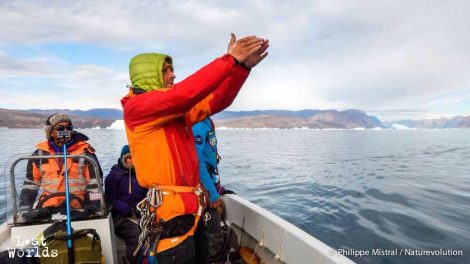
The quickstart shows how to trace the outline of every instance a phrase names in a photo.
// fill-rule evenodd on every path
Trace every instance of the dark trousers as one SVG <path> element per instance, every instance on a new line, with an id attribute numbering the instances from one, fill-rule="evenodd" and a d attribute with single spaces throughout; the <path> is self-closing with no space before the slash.
<path id="1" fill-rule="evenodd" d="M 189 236 L 187 239 L 178 245 L 170 249 L 164 251 L 157 254 L 158 264 L 195 264 L 195 244 L 193 236 Z"/>
<path id="2" fill-rule="evenodd" d="M 217 256 L 222 248 L 224 241 L 224 236 L 222 232 L 219 218 L 216 209 L 208 208 L 204 214 L 201 218 L 199 222 L 194 236 L 196 245 L 196 264 L 207 264 L 211 263 L 213 259 Z"/>
<path id="3" fill-rule="evenodd" d="M 113 217 L 114 229 L 116 235 L 120 238 L 124 240 L 126 245 L 126 256 L 127 260 L 131 263 L 137 263 L 138 258 L 133 256 L 133 252 L 138 243 L 141 230 L 139 226 L 135 223 L 127 219 L 126 217 L 118 215 L 119 216 Z"/>

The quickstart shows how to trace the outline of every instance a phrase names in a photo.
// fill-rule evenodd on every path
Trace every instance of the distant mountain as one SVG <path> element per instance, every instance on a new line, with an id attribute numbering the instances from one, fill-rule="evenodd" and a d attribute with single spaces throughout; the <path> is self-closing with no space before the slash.
<path id="1" fill-rule="evenodd" d="M 215 121 L 219 127 L 221 126 L 239 128 L 257 128 L 261 127 L 276 128 L 293 128 L 298 127 L 321 128 L 341 128 L 345 129 L 354 128 L 373 128 L 378 127 L 385 128 L 384 124 L 377 118 L 373 116 L 368 116 L 365 112 L 358 110 L 348 110 L 344 111 L 330 110 L 302 110 L 298 111 L 280 110 L 256 110 L 254 111 L 224 111 L 214 116 Z M 73 118 L 74 125 L 78 128 L 108 127 L 116 120 L 123 120 L 122 110 L 118 109 L 102 109 L 80 110 L 58 109 L 42 110 L 38 109 L 22 110 L 16 110 L 0 109 L 0 127 L 19 128 L 42 128 L 47 117 L 52 114 L 60 112 L 70 114 Z"/>
<path id="2" fill-rule="evenodd" d="M 320 112 L 320 110 L 302 110 L 298 111 L 282 110 L 254 110 L 252 111 L 223 111 L 217 114 L 213 118 L 214 120 L 225 119 L 230 119 L 246 117 L 253 116 L 259 116 L 263 115 L 276 116 L 295 117 L 302 118 L 307 118 L 312 116 Z"/>
<path id="3" fill-rule="evenodd" d="M 401 120 L 388 122 L 384 122 L 387 126 L 391 126 L 395 124 L 405 126 L 410 128 L 423 129 L 431 129 L 466 128 L 470 128 L 470 116 L 456 116 L 458 117 L 450 118 L 429 119 L 419 120 Z"/>
<path id="4" fill-rule="evenodd" d="M 459 123 L 457 127 L 460 128 L 470 128 L 470 116 L 465 117 L 460 123 Z"/>
<path id="5" fill-rule="evenodd" d="M 46 110 L 42 113 L 37 113 L 25 110 L 14 110 L 4 109 L 0 108 L 0 127 L 15 128 L 44 128 L 46 120 L 49 115 L 53 113 L 62 112 L 66 112 L 62 110 L 50 110 L 50 113 Z M 105 128 L 110 126 L 116 119 L 108 119 L 92 117 L 75 115 L 71 113 L 70 114 L 72 118 L 74 127 L 79 128 L 89 128 L 98 127 Z"/>
<path id="6" fill-rule="evenodd" d="M 364 128 L 374 128 L 378 127 L 383 128 L 387 127 L 376 117 L 369 116 L 363 111 L 351 109 L 343 111 L 331 110 L 304 110 L 298 111 L 276 110 L 265 110 L 233 112 L 223 112 L 216 115 L 214 119 L 218 127 L 247 128 L 257 128 L 261 127 L 274 128 L 293 128 L 297 127 L 320 128 L 337 128 L 341 129 Z"/>
<path id="7" fill-rule="evenodd" d="M 48 115 L 61 112 L 61 113 L 65 113 L 72 116 L 80 116 L 97 118 L 104 119 L 112 119 L 114 120 L 123 119 L 123 114 L 122 110 L 118 109 L 108 108 L 95 108 L 97 109 L 84 110 L 80 110 L 58 109 L 44 110 L 36 109 L 25 110 L 32 113 Z"/>
<path id="8" fill-rule="evenodd" d="M 453 118 L 448 118 L 421 120 L 401 120 L 390 122 L 382 122 L 378 117 L 367 115 L 364 111 L 351 109 L 343 111 L 331 110 L 306 109 L 297 111 L 283 110 L 226 111 L 223 111 L 212 117 L 218 127 L 243 128 L 259 128 L 263 127 L 272 128 L 293 128 L 298 127 L 319 128 L 323 129 L 328 128 L 348 129 L 357 128 L 403 128 L 407 127 L 420 129 L 425 128 L 470 128 L 470 116 L 460 116 Z M 0 109 L 0 127 L 19 128 L 42 128 L 47 117 L 51 114 L 61 112 L 66 113 L 72 116 L 74 120 L 74 125 L 78 128 L 105 127 L 109 127 L 114 121 L 123 119 L 123 112 L 119 109 L 97 108 L 84 111 L 84 110 L 55 109 L 47 110 L 34 109 L 26 110 L 16 110 Z"/>

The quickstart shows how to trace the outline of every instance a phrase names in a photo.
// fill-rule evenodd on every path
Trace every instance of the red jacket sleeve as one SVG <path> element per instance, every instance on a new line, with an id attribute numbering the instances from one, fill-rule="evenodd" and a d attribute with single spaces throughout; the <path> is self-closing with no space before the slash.
<path id="1" fill-rule="evenodd" d="M 210 95 L 200 102 L 189 111 L 186 115 L 187 119 L 191 125 L 195 124 L 204 119 L 208 116 L 215 114 L 223 110 L 232 104 L 237 95 L 248 76 L 250 72 L 242 66 L 238 65 L 231 70 L 230 75 L 226 77 L 218 87 Z"/>
<path id="2" fill-rule="evenodd" d="M 211 115 L 215 114 L 223 110 L 232 104 L 237 95 L 248 76 L 250 71 L 239 65 L 232 69 L 231 73 L 221 84 L 213 93 L 213 97 L 209 104 L 211 111 Z"/>
<path id="3" fill-rule="evenodd" d="M 147 123 L 156 119 L 161 120 L 161 124 L 158 122 L 153 125 L 160 125 L 165 122 L 169 121 L 178 116 L 184 115 L 187 112 L 216 89 L 231 71 L 235 64 L 234 59 L 229 55 L 224 55 L 205 66 L 184 80 L 176 84 L 171 88 L 152 91 L 136 96 L 123 98 L 121 102 L 124 109 L 124 118 L 128 127 L 131 128 L 141 124 Z"/>

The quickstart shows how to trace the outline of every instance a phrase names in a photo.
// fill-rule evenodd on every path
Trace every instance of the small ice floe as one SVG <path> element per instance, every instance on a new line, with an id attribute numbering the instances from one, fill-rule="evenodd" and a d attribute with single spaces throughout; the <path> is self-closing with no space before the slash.
<path id="1" fill-rule="evenodd" d="M 391 129 L 398 130 L 411 130 L 411 128 L 407 126 L 400 124 L 392 124 L 391 127 Z"/>
<path id="2" fill-rule="evenodd" d="M 106 128 L 107 129 L 111 129 L 124 130 L 125 128 L 124 120 L 117 120 L 111 124 L 112 125 Z"/>

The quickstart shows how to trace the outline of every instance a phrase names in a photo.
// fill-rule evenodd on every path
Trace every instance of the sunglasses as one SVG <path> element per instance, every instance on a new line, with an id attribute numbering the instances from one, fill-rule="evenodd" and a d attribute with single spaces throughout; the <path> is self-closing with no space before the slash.
<path id="1" fill-rule="evenodd" d="M 62 131 L 66 130 L 71 131 L 73 130 L 73 125 L 67 125 L 65 126 L 61 125 L 54 128 L 54 129 L 58 131 Z"/>

